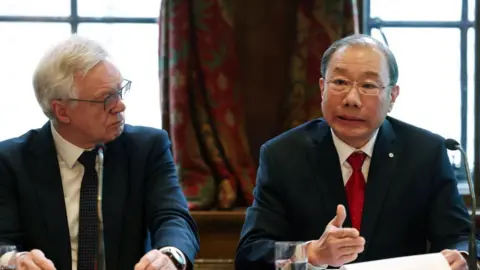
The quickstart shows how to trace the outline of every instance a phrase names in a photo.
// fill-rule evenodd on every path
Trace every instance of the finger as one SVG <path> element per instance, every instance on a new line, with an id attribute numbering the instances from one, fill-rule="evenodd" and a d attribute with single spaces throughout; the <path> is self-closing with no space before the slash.
<path id="1" fill-rule="evenodd" d="M 48 259 L 45 258 L 45 259 L 38 263 L 36 264 L 43 270 L 56 270 L 56 269 L 52 261 Z"/>
<path id="2" fill-rule="evenodd" d="M 338 228 L 341 228 L 346 218 L 346 211 L 344 206 L 342 205 L 338 205 L 337 207 L 336 216 L 331 220 L 330 224 Z"/>
<path id="3" fill-rule="evenodd" d="M 469 269 L 466 267 L 467 265 L 465 261 L 460 259 L 461 260 L 456 260 L 451 264 L 450 265 L 451 269 L 456 270 L 458 270 Z"/>
<path id="4" fill-rule="evenodd" d="M 16 263 L 19 265 L 19 269 L 22 270 L 41 270 L 33 261 L 31 255 L 25 255 Z"/>
<path id="5" fill-rule="evenodd" d="M 341 256 L 355 253 L 360 253 L 364 251 L 364 247 L 363 245 L 361 246 L 350 246 L 342 247 L 338 249 L 339 253 Z"/>
<path id="6" fill-rule="evenodd" d="M 328 232 L 330 236 L 332 236 L 336 238 L 355 238 L 359 237 L 359 232 L 357 229 L 353 228 L 333 228 Z"/>
<path id="7" fill-rule="evenodd" d="M 152 250 L 143 256 L 140 260 L 135 266 L 134 270 L 146 270 L 151 263 L 157 258 L 158 254 L 161 254 L 159 250 L 154 250 L 156 249 Z"/>
<path id="8" fill-rule="evenodd" d="M 445 258 L 447 261 L 449 265 L 453 265 L 451 264 L 455 261 L 455 257 L 454 254 L 452 250 L 445 250 L 441 251 L 441 253 Z"/>
<path id="9" fill-rule="evenodd" d="M 349 263 L 357 259 L 358 258 L 358 254 L 357 253 L 353 253 L 351 254 L 346 254 L 339 257 L 341 258 L 337 259 L 341 262 L 342 265 L 345 264 Z"/>
<path id="10" fill-rule="evenodd" d="M 334 245 L 339 248 L 343 247 L 356 246 L 364 246 L 365 244 L 365 239 L 362 237 L 357 237 L 355 238 L 349 237 L 345 238 L 341 238 L 333 239 L 332 238 L 331 243 Z"/>
<path id="11" fill-rule="evenodd" d="M 164 256 L 159 256 L 161 257 L 157 257 L 146 269 L 147 270 L 157 270 L 164 269 L 162 268 L 169 269 L 166 267 L 168 264 L 168 260 L 170 260 L 168 257 Z"/>
<path id="12" fill-rule="evenodd" d="M 35 265 L 44 270 L 55 270 L 55 268 L 53 264 L 53 262 L 46 258 L 44 254 L 41 250 L 35 249 L 30 252 L 31 254 L 32 259 Z"/>

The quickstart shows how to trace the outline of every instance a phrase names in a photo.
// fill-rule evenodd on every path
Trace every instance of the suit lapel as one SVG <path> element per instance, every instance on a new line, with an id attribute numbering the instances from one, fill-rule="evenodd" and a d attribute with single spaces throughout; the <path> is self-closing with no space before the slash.
<path id="1" fill-rule="evenodd" d="M 30 147 L 32 154 L 26 157 L 27 168 L 32 168 L 29 171 L 31 180 L 34 184 L 36 188 L 41 211 L 41 216 L 44 220 L 46 226 L 48 237 L 51 241 L 49 253 L 56 253 L 55 258 L 61 259 L 61 265 L 56 268 L 65 269 L 71 269 L 71 250 L 69 233 L 64 196 L 59 166 L 56 150 L 51 131 L 50 123 L 47 123 L 40 129 L 38 134 L 34 139 Z"/>
<path id="2" fill-rule="evenodd" d="M 347 202 L 338 154 L 334 145 L 330 128 L 326 122 L 324 120 L 308 131 L 312 142 L 311 146 L 308 151 L 309 160 L 311 164 L 312 171 L 315 176 L 315 186 L 319 187 L 319 191 L 322 195 L 323 203 L 325 206 L 325 213 L 329 220 L 333 219 L 336 214 L 336 209 L 338 204 L 342 204 L 347 207 Z M 351 223 L 348 212 L 348 206 L 347 209 L 347 218 L 344 224 L 345 227 L 350 227 Z"/>
<path id="3" fill-rule="evenodd" d="M 391 182 L 395 175 L 394 173 L 401 147 L 400 143 L 395 138 L 395 134 L 388 120 L 385 120 L 379 131 L 372 156 L 366 188 L 361 229 L 361 235 L 366 239 L 366 245 L 365 252 L 361 253 L 358 260 L 360 261 L 364 259 L 368 251 L 368 245 L 372 237 L 373 232 L 388 193 Z"/>
<path id="4" fill-rule="evenodd" d="M 123 225 L 123 216 L 127 194 L 129 174 L 128 159 L 127 151 L 124 146 L 123 140 L 124 136 L 121 137 L 106 145 L 104 168 L 103 186 L 103 205 L 102 205 L 104 221 L 104 237 L 106 253 L 106 263 L 108 268 L 115 269 L 122 266 L 117 265 L 119 253 L 119 248 Z"/>

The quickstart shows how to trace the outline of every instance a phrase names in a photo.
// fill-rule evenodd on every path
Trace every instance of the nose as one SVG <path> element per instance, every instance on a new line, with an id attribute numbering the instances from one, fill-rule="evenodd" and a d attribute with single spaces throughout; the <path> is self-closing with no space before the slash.
<path id="1" fill-rule="evenodd" d="M 356 84 L 354 84 L 343 100 L 342 105 L 346 107 L 356 107 L 360 108 L 362 107 L 362 103 L 361 98 L 359 93 L 358 88 Z"/>
<path id="2" fill-rule="evenodd" d="M 121 99 L 119 99 L 115 105 L 110 111 L 110 113 L 115 114 L 120 113 L 125 111 L 126 107 L 126 106 L 123 100 Z"/>

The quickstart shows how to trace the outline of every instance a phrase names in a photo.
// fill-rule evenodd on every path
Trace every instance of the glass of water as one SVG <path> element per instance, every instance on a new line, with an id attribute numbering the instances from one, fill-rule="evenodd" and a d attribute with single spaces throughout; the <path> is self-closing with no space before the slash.
<path id="1" fill-rule="evenodd" d="M 308 258 L 306 250 L 306 246 L 304 242 L 275 242 L 275 270 L 307 270 L 308 264 Z"/>
<path id="2" fill-rule="evenodd" d="M 15 245 L 1 245 L 0 243 L 0 257 L 4 255 L 5 255 L 10 257 L 7 265 L 0 265 L 0 270 L 11 270 L 16 269 L 16 256 L 17 250 Z"/>

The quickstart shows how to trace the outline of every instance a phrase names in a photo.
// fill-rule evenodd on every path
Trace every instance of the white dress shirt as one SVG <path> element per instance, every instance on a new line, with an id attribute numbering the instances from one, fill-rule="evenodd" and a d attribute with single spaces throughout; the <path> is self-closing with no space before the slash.
<path id="1" fill-rule="evenodd" d="M 378 129 L 377 129 L 371 139 L 361 148 L 357 149 L 347 144 L 341 140 L 337 137 L 333 130 L 331 130 L 333 142 L 337 151 L 341 168 L 344 185 L 346 185 L 353 171 L 351 166 L 347 160 L 352 153 L 356 151 L 360 151 L 364 152 L 367 156 L 362 166 L 362 172 L 364 176 L 366 182 L 367 182 L 370 164 L 377 135 L 378 135 Z"/>
<path id="2" fill-rule="evenodd" d="M 79 213 L 80 201 L 80 192 L 84 171 L 84 167 L 78 160 L 78 159 L 84 151 L 93 150 L 91 149 L 83 149 L 65 140 L 56 130 L 52 124 L 51 126 L 52 134 L 57 153 L 64 195 L 71 247 L 72 270 L 77 270 L 78 250 Z M 0 265 L 7 265 L 9 257 L 7 252 L 0 260 Z M 99 171 L 99 159 L 97 156 L 96 165 L 96 170 Z M 184 256 L 181 251 L 182 256 Z"/>

